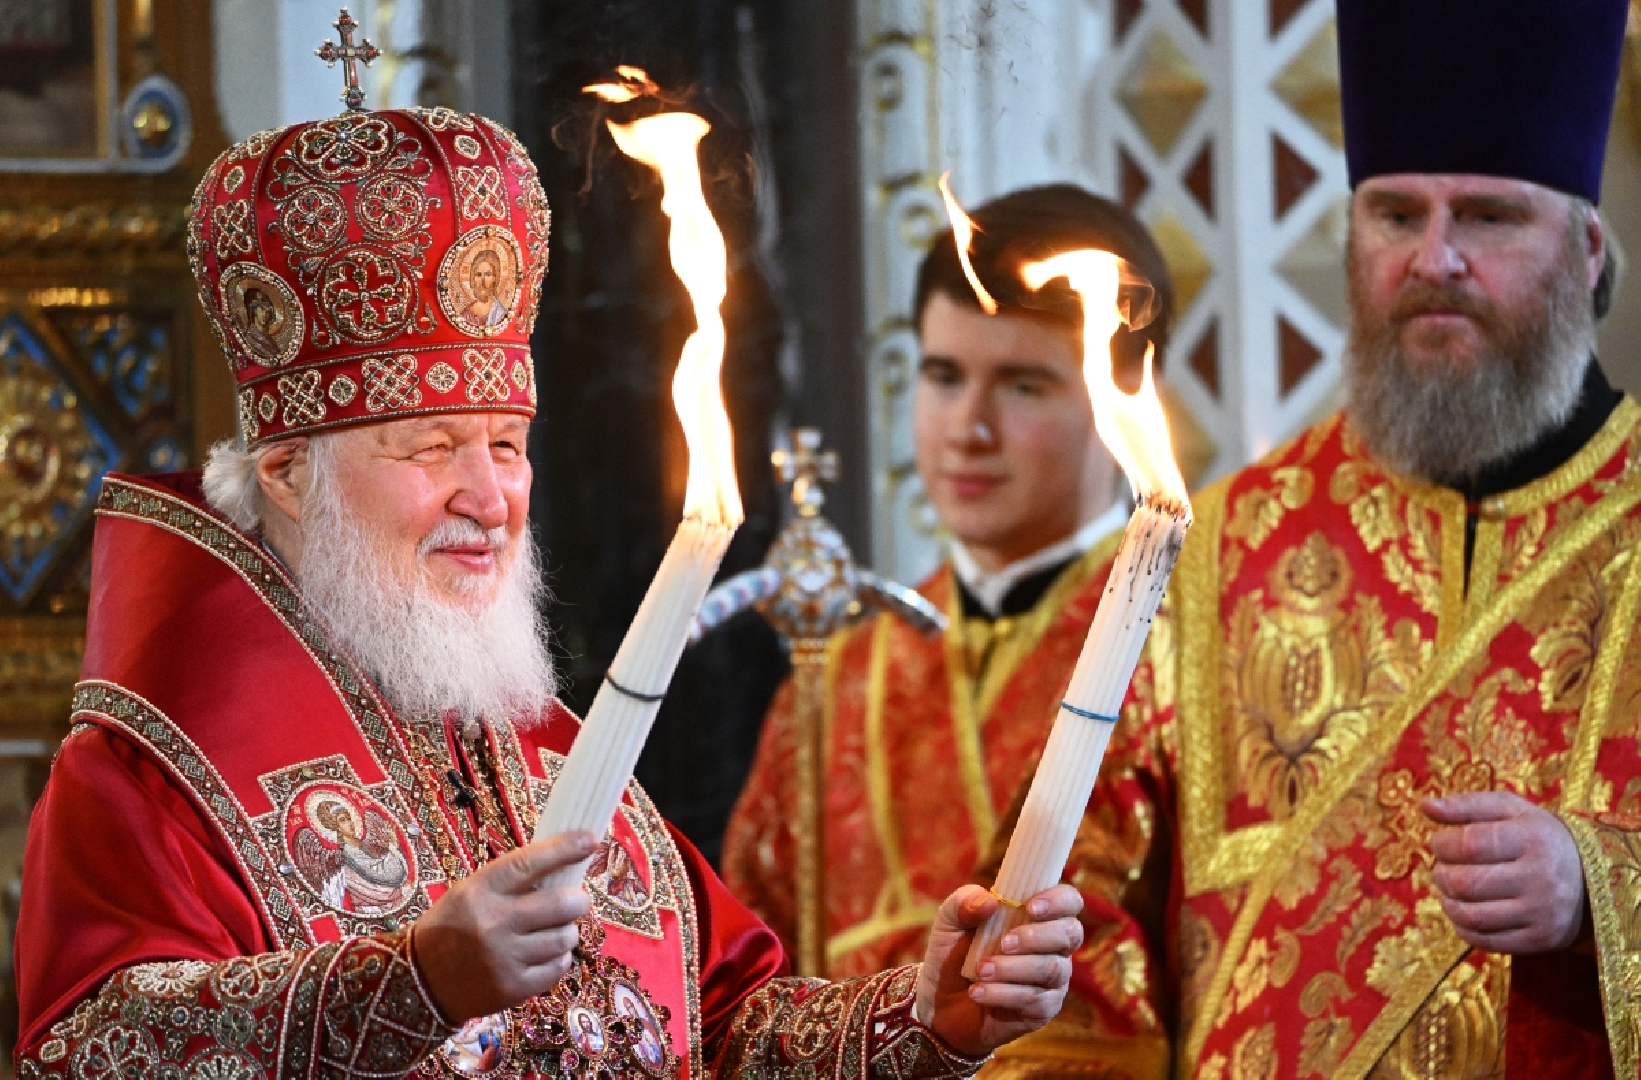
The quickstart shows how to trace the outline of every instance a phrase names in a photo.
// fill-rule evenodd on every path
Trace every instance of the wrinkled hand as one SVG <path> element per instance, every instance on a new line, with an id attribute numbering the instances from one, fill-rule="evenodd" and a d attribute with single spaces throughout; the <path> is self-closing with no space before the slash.
<path id="1" fill-rule="evenodd" d="M 1575 945 L 1584 925 L 1585 887 L 1580 856 L 1569 830 L 1551 813 L 1509 792 L 1478 792 L 1424 800 L 1422 811 L 1440 826 L 1431 838 L 1431 850 L 1435 860 L 1434 880 L 1442 907 L 1464 941 L 1486 950 L 1501 953 L 1536 953 Z"/>
<path id="2" fill-rule="evenodd" d="M 1072 954 L 1082 945 L 1083 931 L 1077 917 L 1083 905 L 1079 893 L 1069 885 L 1060 885 L 1035 895 L 1026 906 L 1032 920 L 1002 937 L 1000 953 L 981 964 L 979 981 L 972 984 L 960 974 L 974 933 L 998 906 L 996 898 L 980 887 L 968 884 L 951 894 L 942 905 L 932 927 L 918 986 L 916 1012 L 948 1045 L 964 1055 L 980 1057 L 1021 1036 L 1042 1027 L 1058 1013 L 1069 986 Z"/>
<path id="3" fill-rule="evenodd" d="M 544 876 L 589 857 L 596 849 L 600 839 L 588 832 L 573 832 L 552 837 L 511 851 L 451 887 L 413 926 L 415 960 L 428 990 L 446 1019 L 458 1023 L 498 1011 L 550 990 L 567 971 L 579 936 L 574 921 L 588 912 L 591 903 L 580 888 L 550 890 L 537 888 Z"/>

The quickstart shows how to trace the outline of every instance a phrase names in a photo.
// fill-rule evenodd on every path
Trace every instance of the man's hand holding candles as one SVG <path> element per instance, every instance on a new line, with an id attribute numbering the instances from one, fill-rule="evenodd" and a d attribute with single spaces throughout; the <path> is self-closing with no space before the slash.
<path id="1" fill-rule="evenodd" d="M 725 295 L 726 251 L 702 191 L 696 148 L 710 126 L 694 113 L 662 112 L 609 128 L 622 152 L 653 167 L 663 182 L 662 208 L 671 220 L 672 263 L 691 296 L 698 327 L 685 344 L 672 391 L 691 455 L 683 521 L 597 695 L 539 820 L 534 842 L 496 861 L 453 889 L 448 920 L 425 920 L 417 935 L 417 949 L 463 959 L 464 978 L 430 988 L 452 1020 L 466 1020 L 551 989 L 563 975 L 577 940 L 575 921 L 589 910 L 580 883 L 623 794 L 698 609 L 742 513 L 734 470 L 730 428 L 718 386 L 726 333 L 718 310 Z M 1082 943 L 1081 898 L 1073 888 L 1051 885 L 1033 898 L 1010 939 L 973 982 L 959 973 L 970 938 L 1001 907 L 997 898 L 972 885 L 947 897 L 936 916 L 918 987 L 916 1015 L 959 1053 L 980 1057 L 1048 1022 L 1058 1011 L 1070 982 L 1070 957 Z M 623 69 L 623 82 L 587 88 L 610 102 L 633 100 L 652 86 L 636 69 Z"/>
<path id="2" fill-rule="evenodd" d="M 992 893 L 1002 903 L 976 936 L 962 973 L 977 979 L 1029 916 L 1025 901 L 1060 879 L 1122 702 L 1192 517 L 1188 497 L 1170 445 L 1165 417 L 1156 393 L 1149 351 L 1139 393 L 1128 395 L 1116 386 L 1108 342 L 1121 324 L 1144 325 L 1154 293 L 1115 254 L 1079 249 L 1022 266 L 1025 283 L 1036 290 L 1061 277 L 1080 296 L 1084 312 L 1084 368 L 1099 434 L 1129 478 L 1138 498 L 1097 611 L 1040 760 Z"/>

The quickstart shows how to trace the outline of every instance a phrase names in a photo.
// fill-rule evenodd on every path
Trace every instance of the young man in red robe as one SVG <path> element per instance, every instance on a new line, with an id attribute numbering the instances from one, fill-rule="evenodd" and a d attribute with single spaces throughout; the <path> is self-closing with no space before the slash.
<path id="1" fill-rule="evenodd" d="M 976 209 L 972 267 L 999 307 L 996 315 L 984 312 L 948 230 L 920 267 L 914 308 L 922 354 L 913 405 L 913 440 L 919 476 L 950 538 L 949 559 L 918 588 L 950 618 L 948 632 L 931 640 L 890 615 L 880 615 L 834 637 L 827 657 L 824 916 L 827 973 L 837 976 L 864 974 L 921 957 L 931 916 L 947 893 L 968 880 L 991 841 L 1002 806 L 1036 760 L 1097 606 L 1126 514 L 1121 476 L 1096 434 L 1082 367 L 1080 303 L 1060 282 L 1034 294 L 1019 279 L 1020 262 L 1083 246 L 1115 251 L 1160 289 L 1162 317 L 1137 332 L 1121 329 L 1113 345 L 1121 376 L 1137 380 L 1147 346 L 1164 347 L 1171 292 L 1165 263 L 1145 228 L 1120 206 L 1069 184 L 1015 191 Z M 796 806 L 794 689 L 788 682 L 772 705 L 752 772 L 731 820 L 723 854 L 726 882 L 791 945 L 794 936 Z"/>
<path id="2" fill-rule="evenodd" d="M 198 187 L 188 240 L 201 298 L 238 378 L 240 441 L 215 448 L 204 474 L 108 478 L 100 497 L 86 657 L 70 732 L 30 827 L 17 946 L 21 1076 L 681 1076 L 813 1073 L 847 1077 L 967 1076 L 1000 1044 L 1043 1023 L 1057 1009 L 1080 936 L 1073 890 L 1042 893 L 1012 948 L 971 986 L 957 974 L 970 929 L 996 902 L 972 886 L 942 903 L 924 964 L 831 984 L 787 978 L 779 941 L 730 895 L 634 784 L 605 838 L 580 833 L 527 842 L 578 724 L 555 700 L 526 511 L 531 474 L 524 447 L 536 398 L 528 342 L 546 258 L 548 210 L 532 165 L 512 134 L 487 120 L 442 109 L 357 112 L 258 135 L 222 154 Z M 481 324 L 464 317 L 470 269 L 479 260 L 504 268 L 494 299 L 506 310 Z M 541 889 L 542 877 L 605 846 L 583 888 Z M 255 335 L 242 314 L 252 287 L 277 311 Z"/>
<path id="3" fill-rule="evenodd" d="M 1628 6 L 1623 0 L 1338 0 L 1338 35 L 1351 201 L 1346 409 L 1194 499 L 1195 518 L 1072 855 L 1071 878 L 1085 892 L 1089 930 L 1063 1020 L 1009 1047 L 997 1076 L 1437 1078 L 1637 1076 L 1641 1060 L 1641 751 L 1641 407 L 1609 386 L 1592 352 L 1612 283 L 1597 202 Z"/>

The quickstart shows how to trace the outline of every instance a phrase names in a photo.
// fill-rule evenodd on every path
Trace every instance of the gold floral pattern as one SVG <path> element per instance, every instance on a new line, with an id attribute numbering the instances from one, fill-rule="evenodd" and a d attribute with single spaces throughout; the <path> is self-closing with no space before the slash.
<path id="1" fill-rule="evenodd" d="M 406 1074 L 450 1033 L 424 987 L 412 961 L 408 931 L 376 937 L 347 939 L 327 945 L 214 962 L 174 962 L 137 965 L 115 974 L 97 994 L 56 1025 L 34 1053 L 19 1056 L 19 1080 L 64 1076 L 80 1080 L 104 1077 L 183 1076 L 223 1080 L 242 1077 L 298 1077 L 373 1078 Z M 322 1016 L 325 1038 L 314 1038 Z"/>
<path id="2" fill-rule="evenodd" d="M 833 983 L 799 978 L 775 978 L 746 1000 L 720 1044 L 706 1048 L 713 1076 L 804 1076 L 828 1074 L 851 1078 L 893 1080 L 960 1078 L 973 1075 L 987 1059 L 965 1057 L 952 1050 L 912 1016 L 920 967 L 912 965 L 873 976 Z"/>
<path id="3" fill-rule="evenodd" d="M 1250 806 L 1267 808 L 1274 819 L 1283 821 L 1319 784 L 1331 766 L 1358 744 L 1377 718 L 1398 699 L 1430 652 L 1414 624 L 1404 622 L 1391 629 L 1376 596 L 1353 594 L 1353 576 L 1345 555 L 1317 531 L 1298 546 L 1283 553 L 1267 578 L 1267 589 L 1247 592 L 1231 614 L 1224 674 L 1233 711 L 1236 757 L 1224 767 L 1232 769 Z"/>

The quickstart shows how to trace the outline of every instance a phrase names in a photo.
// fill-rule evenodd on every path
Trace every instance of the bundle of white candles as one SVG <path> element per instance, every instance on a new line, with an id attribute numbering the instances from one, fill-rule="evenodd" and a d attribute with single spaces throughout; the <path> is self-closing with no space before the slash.
<path id="1" fill-rule="evenodd" d="M 726 293 L 726 250 L 702 192 L 697 156 L 698 141 L 710 128 L 704 119 L 691 113 L 661 113 L 624 125 L 608 125 L 622 151 L 657 170 L 663 182 L 662 210 L 671 218 L 670 248 L 673 265 L 689 292 L 698 326 L 684 346 L 672 392 L 691 454 L 683 520 L 599 690 L 538 821 L 536 839 L 578 829 L 603 834 L 609 828 L 687 640 L 692 623 L 743 513 L 734 470 L 730 427 L 718 383 L 726 336 L 719 309 Z M 610 100 L 631 100 L 633 85 L 654 86 L 635 69 L 621 69 L 625 82 L 587 88 Z M 562 870 L 545 881 L 549 888 L 579 884 L 585 864 Z"/>
<path id="2" fill-rule="evenodd" d="M 1096 429 L 1133 484 L 1139 501 L 1123 536 L 1102 598 L 1044 749 L 992 892 L 1002 903 L 977 933 L 963 968 L 963 975 L 974 980 L 982 961 L 997 952 L 1003 935 L 1028 920 L 1024 905 L 1035 894 L 1059 882 L 1150 627 L 1191 520 L 1188 496 L 1170 447 L 1166 421 L 1156 391 L 1148 353 L 1140 392 L 1126 395 L 1115 384 L 1108 342 L 1126 317 L 1119 298 L 1131 280 L 1121 259 L 1104 251 L 1074 251 L 1022 268 L 1027 285 L 1038 290 L 1055 277 L 1065 277 L 1081 297 L 1084 310 L 1084 373 L 1094 407 Z"/>

